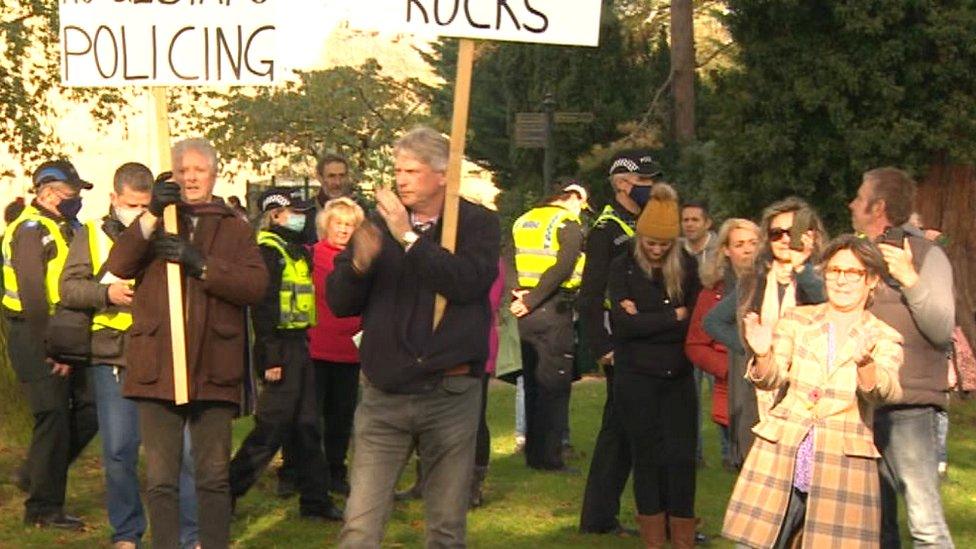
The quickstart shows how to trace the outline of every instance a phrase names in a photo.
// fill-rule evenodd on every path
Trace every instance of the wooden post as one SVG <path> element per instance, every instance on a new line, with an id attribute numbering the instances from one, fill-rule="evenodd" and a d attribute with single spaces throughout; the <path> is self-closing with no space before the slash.
<path id="1" fill-rule="evenodd" d="M 459 51 L 454 95 L 449 164 L 446 176 L 447 180 L 443 219 L 441 244 L 446 249 L 454 253 L 456 244 L 460 182 L 465 148 L 470 98 L 470 93 L 474 48 L 474 40 L 462 38 L 459 42 Z M 434 318 L 434 329 L 438 326 L 443 316 L 446 306 L 446 299 L 441 295 L 436 295 Z"/>
<path id="2" fill-rule="evenodd" d="M 167 263 L 167 285 L 173 365 L 174 399 L 176 405 L 188 404 L 188 381 L 186 355 L 185 321 L 184 316 L 181 267 L 179 263 Z M 159 156 L 160 173 L 171 168 L 170 138 L 168 124 L 168 102 L 165 87 L 154 87 L 153 91 L 156 125 L 157 149 Z M 178 234 L 177 210 L 175 204 L 165 207 L 163 218 L 164 230 L 169 234 Z"/>

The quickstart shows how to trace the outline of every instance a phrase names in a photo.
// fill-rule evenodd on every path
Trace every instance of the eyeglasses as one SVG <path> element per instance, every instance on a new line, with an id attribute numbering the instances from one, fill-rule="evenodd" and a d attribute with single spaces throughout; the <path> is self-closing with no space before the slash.
<path id="1" fill-rule="evenodd" d="M 783 236 L 789 234 L 792 228 L 791 227 L 785 228 L 776 227 L 772 227 L 768 229 L 767 236 L 770 241 L 776 241 L 780 240 Z"/>
<path id="2" fill-rule="evenodd" d="M 825 278 L 832 281 L 842 279 L 846 282 L 857 283 L 863 280 L 867 273 L 866 269 L 860 269 L 854 268 L 848 269 L 844 269 L 837 267 L 828 267 L 824 273 Z"/>

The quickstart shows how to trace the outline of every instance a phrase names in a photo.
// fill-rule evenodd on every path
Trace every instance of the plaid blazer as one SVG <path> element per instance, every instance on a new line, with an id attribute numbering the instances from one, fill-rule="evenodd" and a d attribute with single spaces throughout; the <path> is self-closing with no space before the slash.
<path id="1" fill-rule="evenodd" d="M 902 339 L 898 332 L 865 310 L 860 321 L 851 327 L 846 343 L 835 350 L 834 363 L 827 369 L 828 337 L 827 304 L 796 307 L 778 321 L 773 338 L 773 362 L 767 376 L 752 381 L 760 388 L 775 390 L 786 387 L 785 396 L 753 430 L 756 439 L 739 476 L 724 518 L 723 536 L 752 547 L 771 547 L 777 539 L 791 494 L 797 449 L 811 428 L 815 428 L 812 479 L 802 533 L 802 547 L 877 547 L 880 540 L 880 509 L 878 467 L 879 454 L 873 442 L 873 409 L 876 404 L 895 402 L 901 395 L 897 372 L 903 362 Z M 872 355 L 876 365 L 877 383 L 868 393 L 858 388 L 854 358 L 860 338 L 872 334 L 876 342 Z"/>

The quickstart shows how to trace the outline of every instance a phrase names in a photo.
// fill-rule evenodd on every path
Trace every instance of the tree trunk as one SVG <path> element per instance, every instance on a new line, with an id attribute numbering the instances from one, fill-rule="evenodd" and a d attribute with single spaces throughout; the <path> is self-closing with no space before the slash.
<path id="1" fill-rule="evenodd" d="M 974 298 L 976 294 L 976 233 L 973 229 L 973 216 L 976 211 L 976 166 L 951 164 L 940 158 L 930 166 L 925 178 L 919 186 L 916 206 L 925 227 L 939 229 L 948 239 L 947 252 L 952 263 L 956 296 L 956 320 L 971 343 L 976 342 L 976 323 L 974 319 Z"/>
<path id="2" fill-rule="evenodd" d="M 674 104 L 674 136 L 679 144 L 686 144 L 695 140 L 695 54 L 693 9 L 692 0 L 672 0 L 670 9 L 671 23 L 671 53 L 672 93 Z"/>

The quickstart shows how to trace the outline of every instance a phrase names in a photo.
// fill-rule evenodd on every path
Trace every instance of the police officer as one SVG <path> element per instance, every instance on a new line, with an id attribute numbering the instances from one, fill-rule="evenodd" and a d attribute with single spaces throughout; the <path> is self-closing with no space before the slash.
<path id="1" fill-rule="evenodd" d="M 306 340 L 306 329 L 316 323 L 315 291 L 312 279 L 312 262 L 302 242 L 306 213 L 313 205 L 296 200 L 298 189 L 273 188 L 263 194 L 260 200 L 262 215 L 257 241 L 268 270 L 270 282 L 263 300 L 252 311 L 254 334 L 254 360 L 266 384 L 258 402 L 255 426 L 231 461 L 230 468 L 231 495 L 235 499 L 244 495 L 281 447 L 287 433 L 294 437 L 298 471 L 301 517 L 338 521 L 342 519 L 342 512 L 335 507 L 328 494 L 329 474 L 322 447 L 322 434 L 319 426 L 313 367 Z"/>
<path id="2" fill-rule="evenodd" d="M 582 251 L 583 235 L 580 213 L 587 203 L 587 192 L 581 185 L 573 183 L 564 187 L 538 207 L 527 212 L 517 219 L 512 228 L 516 250 L 515 261 L 519 286 L 514 291 L 510 310 L 518 319 L 526 387 L 525 401 L 527 422 L 525 454 L 529 468 L 547 470 L 566 470 L 562 452 L 562 437 L 568 427 L 568 407 L 573 376 L 574 343 L 573 310 L 576 293 L 580 285 L 584 262 Z"/>
<path id="3" fill-rule="evenodd" d="M 614 157 L 609 170 L 609 179 L 615 199 L 602 210 L 587 238 L 587 259 L 582 279 L 579 299 L 580 317 L 585 337 L 593 355 L 604 369 L 606 380 L 606 401 L 601 425 L 591 463 L 580 517 L 580 531 L 584 533 L 620 533 L 624 531 L 618 519 L 620 497 L 631 470 L 631 451 L 626 439 L 622 423 L 614 410 L 613 399 L 613 353 L 607 318 L 606 293 L 609 266 L 612 260 L 629 249 L 628 243 L 634 234 L 636 218 L 649 199 L 652 184 L 662 174 L 658 165 L 646 151 L 625 151 Z"/>
<path id="4" fill-rule="evenodd" d="M 4 294 L 2 300 L 3 312 L 9 322 L 8 353 L 17 376 L 25 389 L 34 420 L 33 432 L 27 460 L 29 494 L 25 504 L 25 524 L 80 530 L 84 525 L 80 519 L 64 514 L 64 502 L 68 467 L 97 431 L 97 422 L 83 371 L 48 358 L 45 346 L 45 336 L 49 320 L 60 300 L 59 279 L 67 258 L 69 245 L 81 206 L 80 190 L 93 188 L 91 184 L 81 179 L 71 162 L 61 160 L 44 162 L 33 174 L 33 190 L 36 197 L 8 227 L 2 241 Z"/>

